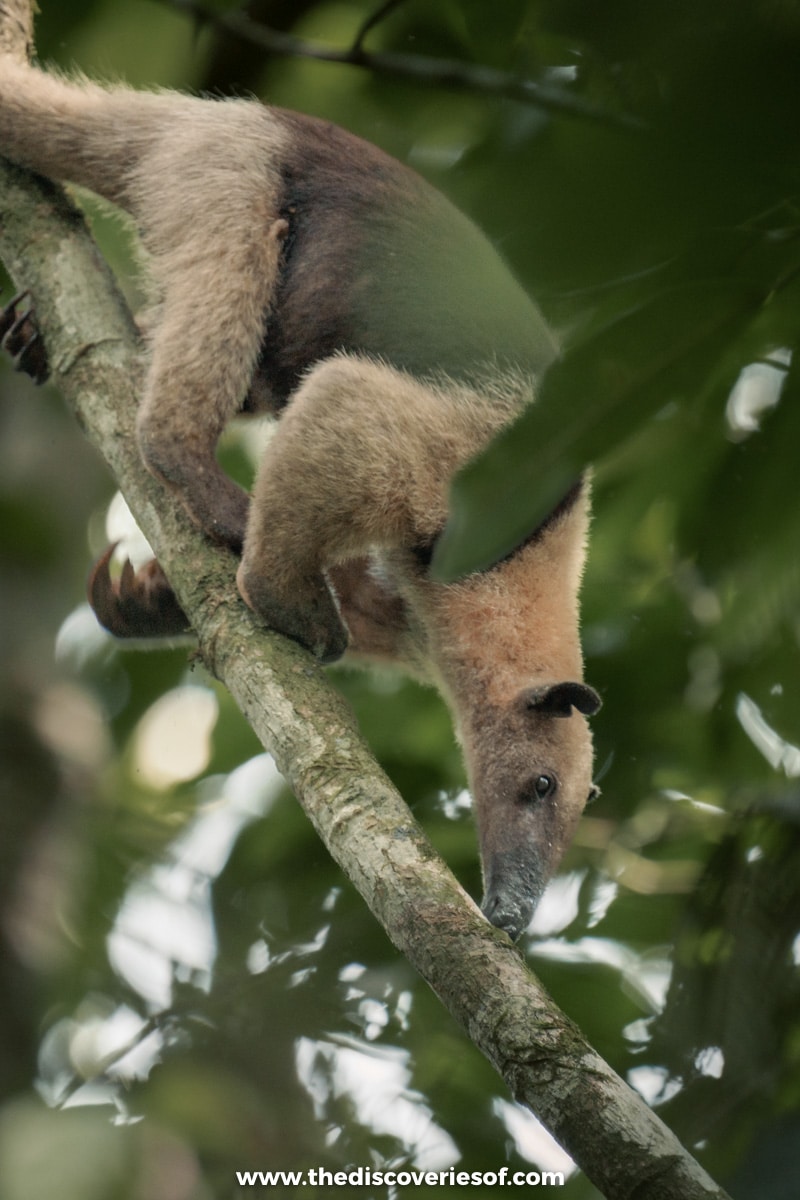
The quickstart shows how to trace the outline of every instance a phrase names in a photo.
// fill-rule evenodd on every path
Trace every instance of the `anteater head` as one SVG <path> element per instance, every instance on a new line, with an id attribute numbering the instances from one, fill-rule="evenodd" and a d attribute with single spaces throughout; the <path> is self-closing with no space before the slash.
<path id="1" fill-rule="evenodd" d="M 415 596 L 430 634 L 430 654 L 451 707 L 464 749 L 478 830 L 485 887 L 483 913 L 516 940 L 526 928 L 544 888 L 570 843 L 585 805 L 592 792 L 593 743 L 586 718 L 600 709 L 600 696 L 582 680 L 578 595 L 585 553 L 589 511 L 588 483 L 575 486 L 531 538 L 496 566 L 448 585 L 420 584 Z"/>
<path id="2" fill-rule="evenodd" d="M 484 877 L 483 912 L 491 922 L 517 940 L 528 925 L 545 886 L 570 843 L 592 788 L 592 737 L 585 718 L 600 709 L 600 698 L 592 688 L 579 681 L 561 681 L 523 689 L 508 705 L 484 708 L 468 737 L 471 777 Z"/>

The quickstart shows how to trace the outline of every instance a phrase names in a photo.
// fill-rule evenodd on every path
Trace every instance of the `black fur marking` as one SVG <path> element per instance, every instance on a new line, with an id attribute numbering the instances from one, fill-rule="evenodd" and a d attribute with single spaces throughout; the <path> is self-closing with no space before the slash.
<path id="1" fill-rule="evenodd" d="M 309 367 L 341 350 L 382 360 L 419 378 L 435 372 L 466 380 L 477 365 L 496 360 L 535 375 L 556 353 L 542 316 L 479 229 L 417 174 L 372 145 L 322 120 L 272 108 L 271 115 L 289 135 L 281 164 L 282 179 L 278 210 L 288 225 L 278 282 L 266 327 L 258 369 L 268 378 L 278 408 L 285 402 Z"/>

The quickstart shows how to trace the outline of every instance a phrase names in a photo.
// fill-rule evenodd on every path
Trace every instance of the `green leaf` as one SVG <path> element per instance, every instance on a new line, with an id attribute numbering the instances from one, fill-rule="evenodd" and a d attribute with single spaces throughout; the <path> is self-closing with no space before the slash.
<path id="1" fill-rule="evenodd" d="M 675 286 L 622 315 L 566 352 L 544 377 L 540 399 L 455 477 L 451 490 L 451 516 L 433 556 L 432 576 L 443 582 L 488 567 L 509 553 L 537 527 L 588 465 L 611 451 L 670 402 L 691 398 L 716 370 L 729 343 L 759 309 L 762 298 L 751 285 L 723 280 Z"/>

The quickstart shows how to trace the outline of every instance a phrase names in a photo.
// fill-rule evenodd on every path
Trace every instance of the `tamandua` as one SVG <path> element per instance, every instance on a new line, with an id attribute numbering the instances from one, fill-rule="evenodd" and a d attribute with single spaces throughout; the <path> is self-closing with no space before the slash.
<path id="1" fill-rule="evenodd" d="M 599 695 L 583 681 L 577 607 L 588 527 L 588 483 L 580 479 L 516 551 L 490 569 L 444 585 L 429 578 L 431 554 L 448 516 L 448 486 L 454 474 L 534 399 L 536 383 L 558 351 L 542 316 L 481 232 L 422 178 L 372 145 L 325 121 L 247 100 L 214 100 L 71 80 L 0 56 L 0 154 L 35 172 L 86 186 L 133 215 L 149 260 L 155 306 L 149 321 L 149 369 L 136 432 L 146 467 L 168 484 L 204 533 L 242 553 L 237 579 L 242 597 L 266 624 L 301 643 L 325 663 L 346 656 L 398 664 L 438 687 L 454 715 L 474 798 L 485 885 L 484 914 L 517 939 L 568 845 L 592 787 L 592 742 L 586 719 L 600 707 Z M 112 585 L 104 558 L 92 581 L 93 603 L 110 630 L 125 635 L 178 628 L 185 619 L 156 565 Z M 280 416 L 249 499 L 222 471 L 214 455 L 221 431 L 236 413 L 260 411 Z"/>

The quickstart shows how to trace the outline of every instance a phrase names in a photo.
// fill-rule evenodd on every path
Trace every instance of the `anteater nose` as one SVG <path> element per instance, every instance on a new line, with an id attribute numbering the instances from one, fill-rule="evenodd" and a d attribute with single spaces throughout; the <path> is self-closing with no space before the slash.
<path id="1" fill-rule="evenodd" d="M 492 924 L 506 932 L 514 942 L 518 939 L 526 927 L 532 914 L 532 905 L 524 906 L 497 892 L 489 892 L 486 896 L 481 907 L 483 913 Z"/>

